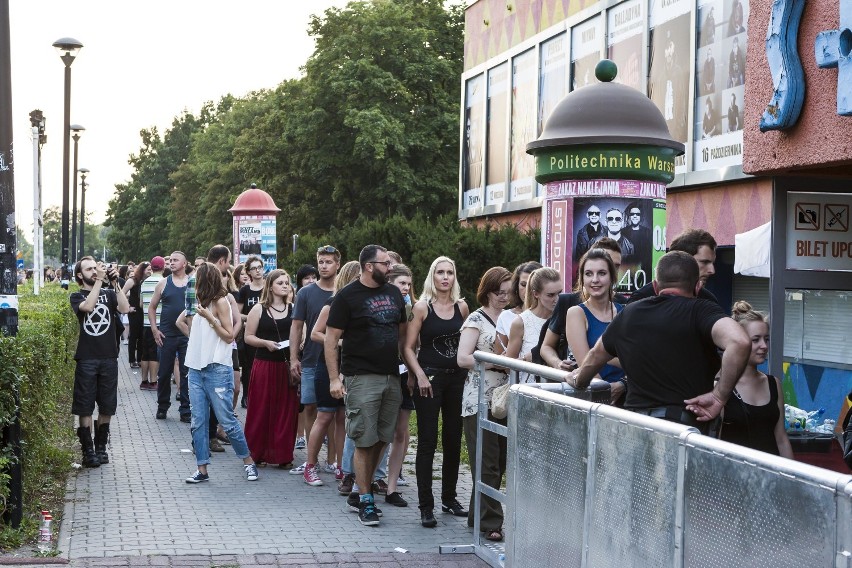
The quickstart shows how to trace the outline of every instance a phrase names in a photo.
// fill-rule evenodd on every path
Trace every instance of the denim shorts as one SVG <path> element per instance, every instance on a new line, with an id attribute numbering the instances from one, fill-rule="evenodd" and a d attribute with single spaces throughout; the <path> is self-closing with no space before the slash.
<path id="1" fill-rule="evenodd" d="M 317 398 L 315 381 L 316 371 L 316 366 L 312 367 L 303 367 L 301 375 L 301 397 L 300 402 L 304 405 L 310 405 L 317 404 Z"/>
<path id="2" fill-rule="evenodd" d="M 315 373 L 314 381 L 317 409 L 318 412 L 335 412 L 340 408 L 344 406 L 343 398 L 337 399 L 330 395 L 330 379 L 326 365 L 322 362 L 314 369 Z"/>

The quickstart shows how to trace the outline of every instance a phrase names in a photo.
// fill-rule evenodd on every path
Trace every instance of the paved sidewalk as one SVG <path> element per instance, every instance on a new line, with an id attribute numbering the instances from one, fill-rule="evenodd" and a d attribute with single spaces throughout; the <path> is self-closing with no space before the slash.
<path id="1" fill-rule="evenodd" d="M 70 479 L 58 545 L 60 555 L 76 566 L 195 566 L 313 565 L 345 563 L 385 566 L 486 566 L 473 555 L 436 555 L 441 544 L 463 545 L 472 542 L 472 531 L 466 525 L 466 520 L 437 512 L 438 528 L 428 530 L 420 526 L 414 485 L 413 454 L 407 457 L 404 472 L 411 485 L 399 489 L 410 503 L 407 508 L 396 508 L 377 498 L 384 513 L 380 527 L 363 527 L 338 493 L 333 475 L 323 474 L 324 487 L 308 487 L 300 477 L 274 467 L 260 468 L 260 480 L 247 483 L 241 463 L 227 445 L 225 453 L 214 453 L 209 470 L 211 481 L 200 485 L 185 484 L 184 479 L 195 470 L 188 424 L 179 422 L 176 403 L 170 408 L 167 420 L 155 420 L 156 392 L 139 390 L 139 375 L 127 365 L 126 347 L 122 346 L 119 369 L 119 408 L 112 424 L 111 463 L 96 469 L 80 469 Z M 460 475 L 459 500 L 466 504 L 470 494 L 471 479 L 467 469 Z M 296 450 L 297 464 L 305 460 L 305 450 Z M 440 480 L 435 481 L 435 493 L 440 494 Z M 242 421 L 246 411 L 238 409 Z M 393 553 L 398 547 L 407 553 Z"/>

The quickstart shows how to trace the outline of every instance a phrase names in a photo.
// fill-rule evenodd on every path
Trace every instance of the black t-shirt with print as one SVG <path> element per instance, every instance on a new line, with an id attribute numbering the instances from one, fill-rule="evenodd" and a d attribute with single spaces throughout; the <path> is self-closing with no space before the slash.
<path id="1" fill-rule="evenodd" d="M 356 280 L 339 291 L 333 298 L 328 319 L 328 326 L 343 330 L 341 374 L 352 375 L 369 373 L 397 375 L 399 370 L 398 345 L 400 324 L 406 322 L 405 302 L 398 288 L 387 283 L 377 288 L 370 288 Z"/>
<path id="2" fill-rule="evenodd" d="M 708 300 L 663 294 L 628 304 L 607 328 L 602 337 L 603 346 L 610 355 L 617 356 L 627 376 L 628 388 L 625 404 L 626 408 L 647 408 L 661 406 L 684 406 L 683 401 L 708 392 L 713 388 L 714 378 L 720 367 L 720 360 L 711 332 L 715 322 L 727 316 L 717 303 Z"/>
<path id="3" fill-rule="evenodd" d="M 242 311 L 242 315 L 247 315 L 251 310 L 260 300 L 262 290 L 252 290 L 250 284 L 245 284 L 239 291 L 237 302 L 243 306 Z"/>
<path id="4" fill-rule="evenodd" d="M 79 310 L 80 305 L 86 300 L 91 291 L 81 290 L 70 295 L 70 304 L 79 321 L 80 327 L 79 338 L 74 360 L 97 359 L 113 359 L 118 357 L 118 347 L 116 339 L 116 326 L 118 321 L 117 304 L 117 296 L 114 290 L 101 288 L 97 302 L 92 312 L 87 313 Z"/>

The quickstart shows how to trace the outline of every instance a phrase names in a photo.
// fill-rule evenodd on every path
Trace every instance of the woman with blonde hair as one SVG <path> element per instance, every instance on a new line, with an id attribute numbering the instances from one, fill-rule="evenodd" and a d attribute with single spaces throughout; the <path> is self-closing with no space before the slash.
<path id="1" fill-rule="evenodd" d="M 563 291 L 561 275 L 551 267 L 543 267 L 536 270 L 531 274 L 526 287 L 526 296 L 524 300 L 525 310 L 511 324 L 506 356 L 532 362 L 532 350 L 538 343 L 542 328 L 546 323 L 555 308 L 559 295 Z M 519 373 L 519 383 L 534 382 L 534 377 L 526 373 Z"/>
<path id="2" fill-rule="evenodd" d="M 407 329 L 403 353 L 409 371 L 408 388 L 412 389 L 416 409 L 418 442 L 415 467 L 422 527 L 434 527 L 437 523 L 434 517 L 434 496 L 432 490 L 432 471 L 440 429 L 443 450 L 441 502 L 443 511 L 460 516 L 467 516 L 467 512 L 457 499 L 457 487 L 463 426 L 461 412 L 466 370 L 459 367 L 457 357 L 462 325 L 469 314 L 468 306 L 462 298 L 454 261 L 446 256 L 439 256 L 432 263 L 424 283 L 421 298 L 414 305 Z"/>
<path id="3" fill-rule="evenodd" d="M 282 468 L 289 468 L 293 458 L 299 402 L 297 383 L 290 375 L 288 342 L 292 318 L 292 305 L 287 300 L 291 285 L 288 272 L 277 269 L 270 272 L 265 279 L 259 302 L 249 312 L 245 330 L 245 343 L 256 348 L 255 360 L 252 365 L 250 382 L 252 386 L 253 402 L 247 410 L 245 432 L 254 457 L 257 462 L 277 464 Z"/>
<path id="4" fill-rule="evenodd" d="M 330 390 L 330 379 L 324 355 L 320 356 L 317 363 L 315 382 L 317 401 L 317 417 L 308 435 L 307 459 L 303 475 L 305 483 L 312 486 L 324 485 L 319 476 L 319 454 L 324 438 L 329 434 L 327 457 L 327 463 L 334 464 L 336 477 L 341 481 L 343 476 L 338 465 L 342 463 L 345 434 L 345 408 L 343 399 L 332 397 Z M 344 287 L 359 277 L 361 267 L 357 261 L 350 261 L 343 266 L 335 279 L 334 292 L 320 311 L 311 333 L 310 339 L 320 344 L 324 342 L 331 302 L 336 294 Z"/>
<path id="5" fill-rule="evenodd" d="M 749 302 L 739 301 L 734 304 L 732 318 L 742 326 L 751 340 L 751 353 L 745 370 L 735 386 L 732 395 L 724 407 L 720 439 L 754 449 L 792 459 L 793 453 L 784 423 L 784 400 L 780 379 L 757 370 L 757 366 L 765 362 L 768 354 L 769 344 L 769 330 L 768 319 L 766 315 L 753 309 Z"/>

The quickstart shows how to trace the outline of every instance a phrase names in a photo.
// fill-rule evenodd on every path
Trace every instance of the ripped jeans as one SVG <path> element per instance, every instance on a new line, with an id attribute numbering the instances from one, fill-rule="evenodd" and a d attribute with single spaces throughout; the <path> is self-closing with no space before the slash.
<path id="1" fill-rule="evenodd" d="M 210 463 L 209 439 L 209 414 L 211 407 L 230 441 L 237 458 L 244 459 L 250 455 L 241 424 L 234 416 L 233 405 L 233 371 L 232 366 L 212 363 L 200 370 L 189 369 L 188 379 L 191 410 L 191 430 L 197 465 L 205 465 Z"/>

